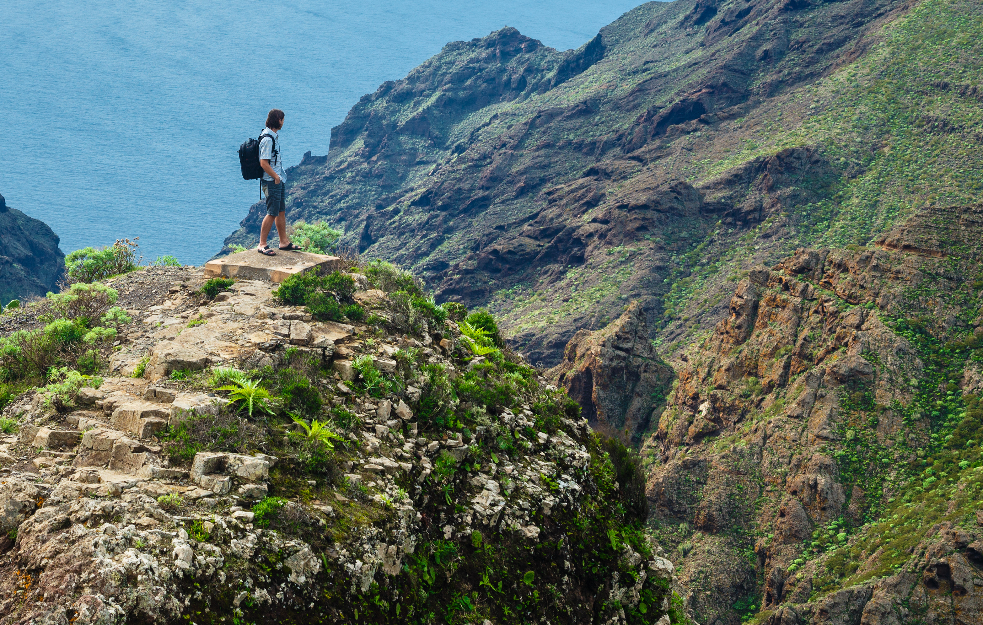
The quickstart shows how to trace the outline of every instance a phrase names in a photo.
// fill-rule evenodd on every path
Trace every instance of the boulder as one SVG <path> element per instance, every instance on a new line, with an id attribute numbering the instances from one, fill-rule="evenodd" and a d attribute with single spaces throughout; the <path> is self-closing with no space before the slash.
<path id="1" fill-rule="evenodd" d="M 210 363 L 210 359 L 207 353 L 195 347 L 183 344 L 175 344 L 169 341 L 161 341 L 151 351 L 151 357 L 145 371 L 145 376 L 152 381 L 160 380 L 169 376 L 172 372 L 181 370 L 196 371 L 205 369 Z"/>
<path id="2" fill-rule="evenodd" d="M 33 440 L 32 447 L 42 447 L 47 449 L 66 448 L 73 448 L 80 443 L 82 436 L 81 432 L 74 430 L 64 430 L 50 429 L 46 427 L 42 427 L 38 431 Z"/>
<path id="3" fill-rule="evenodd" d="M 0 481 L 0 536 L 5 535 L 12 530 L 14 530 L 30 516 L 34 513 L 38 506 L 38 502 L 42 495 L 41 491 L 36 485 L 25 479 L 14 476 L 9 476 Z"/>

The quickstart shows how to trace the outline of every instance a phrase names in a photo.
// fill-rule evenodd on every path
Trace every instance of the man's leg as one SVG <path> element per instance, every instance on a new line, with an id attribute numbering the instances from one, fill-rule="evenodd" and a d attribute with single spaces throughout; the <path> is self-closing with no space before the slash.
<path id="1" fill-rule="evenodd" d="M 259 250 L 267 247 L 267 240 L 270 231 L 275 222 L 275 217 L 279 211 L 280 200 L 275 192 L 276 185 L 264 180 L 261 185 L 266 196 L 266 202 L 267 214 L 262 221 L 259 246 Z"/>
<path id="2" fill-rule="evenodd" d="M 285 212 L 280 212 L 275 219 L 276 226 L 280 242 L 281 247 L 288 245 L 291 242 L 287 236 L 285 217 Z"/>
<path id="3" fill-rule="evenodd" d="M 279 211 L 276 217 L 276 225 L 280 244 L 280 248 L 290 245 L 290 240 L 287 234 L 287 231 L 285 217 L 285 184 L 281 183 L 279 186 Z"/>
<path id="4" fill-rule="evenodd" d="M 263 248 L 267 246 L 267 239 L 271 229 L 277 219 L 269 215 L 266 215 L 263 220 L 261 226 L 259 248 Z"/>

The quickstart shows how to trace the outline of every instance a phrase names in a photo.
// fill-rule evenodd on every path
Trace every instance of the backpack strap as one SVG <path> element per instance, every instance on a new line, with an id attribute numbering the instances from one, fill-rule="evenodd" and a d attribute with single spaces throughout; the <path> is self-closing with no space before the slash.
<path id="1" fill-rule="evenodd" d="M 275 135 L 266 132 L 266 128 L 260 133 L 259 138 L 260 143 L 265 135 L 266 136 L 271 138 L 273 142 L 273 147 L 272 152 L 273 160 L 277 158 L 278 154 L 277 145 L 277 139 Z"/>

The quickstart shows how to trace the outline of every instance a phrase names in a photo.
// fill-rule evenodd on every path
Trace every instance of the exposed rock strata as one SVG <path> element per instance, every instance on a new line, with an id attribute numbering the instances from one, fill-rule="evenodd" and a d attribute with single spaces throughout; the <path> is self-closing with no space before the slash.
<path id="1" fill-rule="evenodd" d="M 546 373 L 548 377 L 567 390 L 571 397 L 581 405 L 583 415 L 593 425 L 599 425 L 627 433 L 630 437 L 647 429 L 653 411 L 662 409 L 666 392 L 672 379 L 672 370 L 661 358 L 650 340 L 644 312 L 638 302 L 633 302 L 618 320 L 602 330 L 591 333 L 585 330 L 579 331 L 567 345 L 562 363 Z"/>
<path id="2" fill-rule="evenodd" d="M 643 450 L 649 464 L 648 496 L 653 510 L 652 524 L 666 547 L 673 549 L 696 616 L 710 623 L 739 623 L 741 614 L 760 610 L 770 625 L 909 623 L 975 623 L 983 619 L 983 575 L 978 547 L 983 539 L 978 415 L 972 393 L 980 393 L 980 352 L 973 336 L 983 333 L 980 298 L 983 206 L 928 209 L 886 235 L 877 248 L 848 251 L 802 249 L 772 269 L 757 268 L 736 286 L 727 317 L 702 342 L 685 352 L 677 384 L 655 434 Z"/>

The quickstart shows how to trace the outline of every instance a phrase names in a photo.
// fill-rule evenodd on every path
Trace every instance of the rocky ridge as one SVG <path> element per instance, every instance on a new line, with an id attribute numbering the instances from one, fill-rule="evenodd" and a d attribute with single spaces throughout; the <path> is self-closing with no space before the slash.
<path id="1" fill-rule="evenodd" d="M 255 622 L 512 622 L 520 613 L 577 623 L 674 623 L 686 620 L 679 603 L 672 603 L 672 563 L 652 552 L 618 503 L 619 477 L 585 421 L 548 407 L 560 395 L 525 364 L 472 357 L 453 323 L 421 322 L 403 333 L 386 331 L 394 314 L 390 298 L 357 273 L 355 299 L 372 313 L 368 323 L 319 322 L 304 309 L 277 304 L 270 283 L 242 280 L 210 301 L 198 292 L 203 280 L 197 269 L 149 268 L 109 281 L 134 320 L 121 330 L 102 377 L 73 389 L 37 388 L 13 400 L 2 413 L 20 429 L 0 441 L 0 623 L 228 622 L 229 618 Z M 239 367 L 283 393 L 273 415 L 251 418 L 235 410 L 207 378 L 220 367 Z M 317 456 L 291 420 L 282 418 L 289 392 L 275 380 L 288 380 L 299 409 L 329 421 L 341 437 L 329 458 Z M 452 380 L 494 379 L 499 399 L 477 404 L 463 396 L 443 397 L 444 422 L 433 420 L 434 375 L 445 390 Z M 365 375 L 369 364 L 387 380 L 385 392 L 369 392 Z M 23 328 L 38 327 L 40 301 L 17 314 Z"/>
<path id="2" fill-rule="evenodd" d="M 4 306 L 11 300 L 42 296 L 49 292 L 58 290 L 58 284 L 64 274 L 64 255 L 59 247 L 59 238 L 46 224 L 8 206 L 4 198 L 0 195 L 0 269 L 0 306 Z"/>

